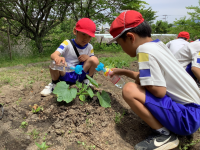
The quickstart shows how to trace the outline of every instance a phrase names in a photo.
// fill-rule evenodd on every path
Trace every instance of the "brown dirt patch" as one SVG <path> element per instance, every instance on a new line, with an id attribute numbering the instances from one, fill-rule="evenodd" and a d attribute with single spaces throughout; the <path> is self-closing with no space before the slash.
<path id="1" fill-rule="evenodd" d="M 5 109 L 3 118 L 0 122 L 0 150 L 37 150 L 36 142 L 40 144 L 45 141 L 50 146 L 49 150 L 93 150 L 91 149 L 100 150 L 130 150 L 134 148 L 134 145 L 146 138 L 151 132 L 150 127 L 131 111 L 130 107 L 123 100 L 121 93 L 121 89 L 119 89 L 106 80 L 101 73 L 95 73 L 94 78 L 97 82 L 101 84 L 99 89 L 94 88 L 94 91 L 99 91 L 104 90 L 109 93 L 111 100 L 111 108 L 104 108 L 100 106 L 96 96 L 88 102 L 83 103 L 77 98 L 67 105 L 65 102 L 58 103 L 55 96 L 51 95 L 46 97 L 41 97 L 40 93 L 44 86 L 50 82 L 48 70 L 48 63 L 34 65 L 18 68 L 15 77 L 8 78 L 8 82 L 0 81 L 1 88 L 0 91 L 0 103 L 3 103 Z M 194 141 L 200 138 L 200 132 L 198 131 L 191 136 L 185 137 L 179 137 L 181 141 L 181 144 L 191 143 L 187 141 Z M 43 111 L 36 114 L 33 114 L 29 105 L 33 106 L 35 104 L 43 107 Z M 5 79 L 14 72 L 3 69 L 2 72 L 6 73 Z M 132 70 L 138 69 L 136 62 L 133 62 L 129 69 Z M 120 115 L 124 114 L 119 123 L 115 122 L 117 118 L 116 114 Z M 29 124 L 25 128 L 20 128 L 21 123 L 25 121 Z M 128 78 L 123 77 L 126 82 L 135 82 Z M 198 144 L 189 149 L 196 149 L 200 146 Z"/>

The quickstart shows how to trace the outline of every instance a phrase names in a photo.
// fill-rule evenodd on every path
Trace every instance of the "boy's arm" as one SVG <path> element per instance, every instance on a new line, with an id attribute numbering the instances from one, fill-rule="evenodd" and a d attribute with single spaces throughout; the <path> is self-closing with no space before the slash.
<path id="1" fill-rule="evenodd" d="M 125 69 L 113 68 L 112 67 L 113 73 L 111 76 L 111 78 L 114 74 L 119 75 L 124 75 L 135 80 L 135 83 L 139 84 L 139 72 L 137 72 Z"/>
<path id="2" fill-rule="evenodd" d="M 156 97 L 161 98 L 163 98 L 166 94 L 166 87 L 158 86 L 144 86 L 148 91 Z"/>
<path id="3" fill-rule="evenodd" d="M 196 78 L 200 81 L 200 68 L 194 67 L 194 65 L 191 69 L 191 70 L 194 74 Z"/>
<path id="4" fill-rule="evenodd" d="M 51 59 L 54 60 L 55 60 L 56 64 L 65 63 L 65 58 L 64 57 L 60 57 L 61 53 L 59 51 L 55 51 L 55 52 L 51 54 Z"/>

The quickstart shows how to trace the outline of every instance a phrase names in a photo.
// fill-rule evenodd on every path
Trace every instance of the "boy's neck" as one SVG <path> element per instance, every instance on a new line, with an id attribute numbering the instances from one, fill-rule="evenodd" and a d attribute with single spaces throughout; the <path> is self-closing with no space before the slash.
<path id="1" fill-rule="evenodd" d="M 87 44 L 83 46 L 79 44 L 77 39 L 75 38 L 74 40 L 75 44 L 78 48 L 83 49 L 86 47 L 87 47 L 88 43 Z"/>
<path id="2" fill-rule="evenodd" d="M 149 42 L 153 41 L 151 37 L 147 37 L 143 38 L 144 37 L 139 37 L 139 39 L 138 37 L 136 41 L 138 45 L 138 46 L 143 44 Z"/>

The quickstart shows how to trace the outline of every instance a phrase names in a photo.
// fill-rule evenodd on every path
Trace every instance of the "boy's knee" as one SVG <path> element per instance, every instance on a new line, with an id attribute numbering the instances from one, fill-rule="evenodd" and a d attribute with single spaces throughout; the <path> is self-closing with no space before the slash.
<path id="1" fill-rule="evenodd" d="M 125 94 L 131 95 L 130 94 L 132 95 L 134 93 L 133 90 L 134 92 L 137 87 L 136 84 L 132 82 L 129 82 L 125 84 L 123 88 L 122 92 L 123 96 Z"/>
<path id="2" fill-rule="evenodd" d="M 95 56 L 91 56 L 89 59 L 90 62 L 96 65 L 100 64 L 99 63 L 99 61 L 97 57 Z"/>

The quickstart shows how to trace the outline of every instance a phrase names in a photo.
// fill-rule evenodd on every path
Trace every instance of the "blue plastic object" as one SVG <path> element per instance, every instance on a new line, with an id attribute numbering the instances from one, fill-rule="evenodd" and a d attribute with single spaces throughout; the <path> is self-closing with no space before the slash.
<path id="1" fill-rule="evenodd" d="M 82 73 L 83 68 L 82 65 L 76 65 L 76 67 L 70 67 L 70 69 L 75 70 L 75 73 L 81 75 L 79 74 L 83 74 Z"/>
<path id="2" fill-rule="evenodd" d="M 104 64 L 100 62 L 100 64 L 96 67 L 98 68 L 94 68 L 98 71 L 99 71 L 103 70 L 105 73 L 106 69 L 104 68 Z"/>

